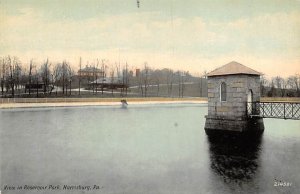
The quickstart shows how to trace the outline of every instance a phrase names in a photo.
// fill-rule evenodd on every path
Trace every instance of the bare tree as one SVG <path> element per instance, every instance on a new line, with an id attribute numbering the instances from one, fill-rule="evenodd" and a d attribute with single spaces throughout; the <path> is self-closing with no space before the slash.
<path id="1" fill-rule="evenodd" d="M 203 95 L 203 75 L 200 75 L 199 78 L 199 96 L 202 97 Z"/>
<path id="2" fill-rule="evenodd" d="M 51 73 L 50 68 L 51 64 L 49 64 L 48 58 L 45 63 L 41 66 L 40 71 L 43 83 L 43 92 L 45 96 L 46 94 L 46 92 L 50 90 L 49 84 L 50 82 L 50 77 Z"/>
<path id="3" fill-rule="evenodd" d="M 72 86 L 72 79 L 74 75 L 74 72 L 70 65 L 68 65 L 67 68 L 67 76 L 69 83 L 69 96 L 71 96 Z"/>
<path id="4" fill-rule="evenodd" d="M 21 93 L 20 82 L 22 72 L 22 68 L 20 64 L 21 63 L 17 63 L 15 66 L 15 70 L 14 74 L 15 80 L 15 89 L 18 91 L 19 97 Z"/>
<path id="5" fill-rule="evenodd" d="M 57 94 L 57 90 L 59 86 L 62 86 L 62 91 L 63 95 L 68 95 L 68 88 L 69 90 L 69 95 L 71 95 L 72 81 L 72 79 L 75 73 L 74 72 L 71 66 L 65 61 L 64 60 L 62 64 L 57 63 L 53 70 L 54 81 L 56 86 L 56 96 Z"/>
<path id="6" fill-rule="evenodd" d="M 15 81 L 14 83 L 15 69 L 15 64 L 12 60 L 10 56 L 6 56 L 2 58 L 1 63 L 2 64 L 1 69 L 1 87 L 2 97 L 4 94 L 4 88 L 5 90 L 5 98 L 7 94 L 8 96 L 10 91 L 11 91 L 11 94 L 14 93 L 14 87 Z"/>
<path id="7" fill-rule="evenodd" d="M 300 84 L 300 75 L 298 74 L 288 77 L 287 81 L 287 85 L 292 89 L 296 91 L 297 96 L 300 97 L 300 88 L 299 90 Z"/>
<path id="8" fill-rule="evenodd" d="M 35 67 L 35 77 L 34 75 L 35 79 L 35 81 L 36 85 L 35 83 L 36 91 L 36 98 L 40 97 L 39 96 L 39 76 L 36 65 Z"/>
<path id="9" fill-rule="evenodd" d="M 157 88 L 156 92 L 156 96 L 159 96 L 160 86 L 160 80 L 162 76 L 162 75 L 161 71 L 157 70 L 155 70 L 154 72 L 153 70 L 152 76 L 151 76 Z"/>
<path id="10" fill-rule="evenodd" d="M 99 65 L 99 61 L 97 57 L 96 71 L 96 76 L 95 74 L 96 78 L 95 76 L 96 81 L 95 79 L 96 83 L 96 93 L 97 95 L 98 81 L 98 75 L 99 71 L 98 67 Z"/>
<path id="11" fill-rule="evenodd" d="M 125 87 L 126 93 L 125 91 L 126 96 L 127 96 L 129 84 L 129 80 L 128 65 L 126 61 L 125 75 Z"/>
<path id="12" fill-rule="evenodd" d="M 269 84 L 270 90 L 268 93 L 268 96 L 271 97 L 277 96 L 276 95 L 275 83 L 274 85 L 275 82 L 274 77 L 273 80 L 272 78 Z"/>
<path id="13" fill-rule="evenodd" d="M 135 76 L 137 76 L 138 86 L 140 92 L 142 97 L 144 96 L 143 80 L 143 78 L 142 73 L 139 74 Z"/>
<path id="14" fill-rule="evenodd" d="M 104 59 L 102 59 L 101 72 L 102 70 L 103 75 L 101 79 L 101 93 L 103 96 L 104 84 L 103 86 L 104 82 L 105 72 L 105 68 Z"/>
<path id="15" fill-rule="evenodd" d="M 144 93 L 144 97 L 147 97 L 147 94 L 150 81 L 150 69 L 147 63 L 144 63 L 144 68 L 142 72 L 142 81 L 144 89 L 143 88 Z"/>
<path id="16" fill-rule="evenodd" d="M 274 78 L 275 87 L 279 90 L 280 90 L 281 96 L 282 97 L 286 96 L 285 95 L 286 86 L 286 82 L 285 81 L 282 77 L 278 76 Z"/>
<path id="17" fill-rule="evenodd" d="M 55 65 L 53 69 L 53 71 L 54 83 L 56 87 L 55 86 L 55 91 L 56 97 L 58 93 L 57 92 L 59 91 L 57 91 L 59 87 L 59 85 L 62 79 L 62 65 L 59 63 Z"/>
<path id="18" fill-rule="evenodd" d="M 113 66 L 112 67 L 110 72 L 111 82 L 110 84 L 112 97 L 114 94 L 114 85 L 113 87 L 114 83 L 115 70 Z"/>
<path id="19" fill-rule="evenodd" d="M 127 97 L 127 91 L 129 82 L 128 67 L 127 61 L 125 67 L 123 67 L 122 72 L 122 87 L 121 91 L 122 89 L 121 94 L 123 95 L 125 89 L 125 94 Z"/>
<path id="20" fill-rule="evenodd" d="M 4 58 L 2 58 L 1 63 L 1 93 L 3 98 L 4 92 L 5 81 L 6 67 Z"/>
<path id="21" fill-rule="evenodd" d="M 121 79 L 121 70 L 120 61 L 117 65 L 116 63 L 116 74 L 117 72 L 116 77 L 117 78 L 116 83 L 121 84 L 119 82 Z M 121 92 L 120 96 L 124 95 L 123 94 L 123 91 L 121 87 Z"/>
<path id="22" fill-rule="evenodd" d="M 93 74 L 92 85 L 92 89 L 94 95 L 95 89 L 95 85 L 94 81 L 95 83 L 96 71 L 95 64 L 91 67 L 94 68 L 92 70 Z"/>
<path id="23" fill-rule="evenodd" d="M 183 71 L 182 80 L 182 88 L 181 92 L 182 92 L 181 96 L 183 99 L 185 89 L 186 87 L 185 83 L 188 82 L 190 77 L 191 77 L 188 71 Z"/>
<path id="24" fill-rule="evenodd" d="M 171 96 L 172 94 L 173 84 L 174 74 L 173 70 L 169 69 L 168 68 L 167 77 L 167 88 L 168 96 Z"/>
<path id="25" fill-rule="evenodd" d="M 79 69 L 79 80 L 78 78 L 79 82 L 79 94 L 80 96 L 81 82 L 81 69 L 82 71 L 81 62 L 81 58 L 80 56 Z"/>
<path id="26" fill-rule="evenodd" d="M 67 62 L 63 61 L 62 66 L 62 80 L 63 94 L 65 93 L 65 89 L 66 75 L 67 72 L 66 63 Z"/>
<path id="27" fill-rule="evenodd" d="M 32 73 L 33 69 L 33 61 L 31 58 L 29 69 L 29 86 L 28 84 L 29 88 L 29 97 L 31 94 L 32 80 L 32 75 L 33 71 Z"/>
<path id="28" fill-rule="evenodd" d="M 13 64 L 14 65 L 10 57 L 11 56 L 8 56 L 7 61 L 7 62 L 9 69 L 9 81 L 10 89 L 12 90 L 11 92 L 11 96 L 14 97 L 14 76 L 13 78 L 14 72 L 14 68 Z"/>
<path id="29" fill-rule="evenodd" d="M 11 97 L 15 98 L 15 93 L 16 85 L 17 75 L 18 75 L 20 70 L 21 70 L 20 66 L 20 62 L 17 57 L 13 57 L 7 56 L 4 62 L 7 66 L 8 70 L 7 78 L 6 79 L 8 84 L 7 85 L 7 91 L 11 90 Z"/>
<path id="30" fill-rule="evenodd" d="M 151 71 L 147 63 L 144 63 L 144 68 L 141 74 L 141 78 L 140 76 L 141 80 L 140 81 L 141 85 L 139 86 L 141 86 L 142 96 L 144 92 L 144 97 L 147 97 L 148 91 L 150 80 L 150 71 Z"/>
<path id="31" fill-rule="evenodd" d="M 62 82 L 63 90 L 63 94 L 66 94 L 67 96 L 67 88 L 70 82 L 72 69 L 71 68 L 69 64 L 65 61 L 63 61 L 62 66 Z"/>
<path id="32" fill-rule="evenodd" d="M 261 94 L 262 96 L 266 96 L 267 89 L 266 88 L 268 84 L 268 80 L 266 79 L 264 75 L 262 75 L 260 79 L 260 86 Z"/>
<path id="33" fill-rule="evenodd" d="M 181 93 L 182 87 L 182 72 L 181 71 L 177 71 L 176 73 L 178 81 L 178 97 L 180 97 L 182 92 Z"/>
<path id="34" fill-rule="evenodd" d="M 190 77 L 190 75 L 188 71 L 177 71 L 176 74 L 178 77 L 178 97 L 182 97 L 183 98 L 185 89 L 186 85 L 185 87 L 185 82 L 187 82 Z"/>

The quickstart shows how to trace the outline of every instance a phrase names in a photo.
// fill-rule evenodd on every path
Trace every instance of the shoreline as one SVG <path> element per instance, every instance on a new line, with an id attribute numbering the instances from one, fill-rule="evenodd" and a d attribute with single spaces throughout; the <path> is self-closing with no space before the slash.
<path id="1" fill-rule="evenodd" d="M 58 107 L 78 107 L 83 106 L 81 107 L 88 106 L 116 106 L 121 105 L 120 101 L 124 99 L 130 104 L 134 105 L 143 104 L 178 104 L 182 103 L 195 104 L 204 104 L 208 102 L 206 97 L 186 97 L 182 98 L 174 97 L 175 98 L 169 97 L 151 97 L 135 98 L 125 97 L 123 98 L 119 97 L 114 98 L 0 98 L 0 109 L 30 108 L 35 108 Z M 262 97 L 260 102 L 293 102 L 300 103 L 300 97 L 293 98 L 267 97 Z"/>
<path id="2" fill-rule="evenodd" d="M 33 99 L 29 100 L 26 102 L 8 102 L 0 103 L 0 109 L 4 109 L 27 108 L 35 108 L 58 107 L 74 107 L 95 106 L 121 106 L 121 99 L 126 99 L 129 105 L 150 104 L 178 104 L 182 103 L 195 104 L 204 104 L 208 101 L 204 98 L 107 98 L 87 99 L 73 99 L 63 98 L 61 99 L 47 99 L 42 102 L 41 100 Z"/>

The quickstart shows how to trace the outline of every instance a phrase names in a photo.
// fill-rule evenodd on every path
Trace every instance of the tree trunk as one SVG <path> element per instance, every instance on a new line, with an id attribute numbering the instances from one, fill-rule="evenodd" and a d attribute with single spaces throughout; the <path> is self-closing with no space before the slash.
<path id="1" fill-rule="evenodd" d="M 1 80 L 1 92 L 3 98 L 4 92 L 4 80 Z"/>
<path id="2" fill-rule="evenodd" d="M 80 92 L 81 82 L 81 78 L 79 78 L 79 94 L 80 96 Z"/>
<path id="3" fill-rule="evenodd" d="M 14 98 L 14 85 L 13 80 L 11 84 L 12 94 L 12 98 Z"/>
<path id="4" fill-rule="evenodd" d="M 69 95 L 71 96 L 71 80 L 70 83 L 70 87 L 69 92 L 70 94 Z"/>
<path id="5" fill-rule="evenodd" d="M 38 80 L 37 78 L 36 85 L 36 96 L 38 99 Z"/>

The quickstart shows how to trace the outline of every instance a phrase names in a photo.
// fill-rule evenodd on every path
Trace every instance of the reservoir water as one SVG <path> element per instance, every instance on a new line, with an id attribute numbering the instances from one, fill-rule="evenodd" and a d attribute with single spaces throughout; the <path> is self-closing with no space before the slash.
<path id="1" fill-rule="evenodd" d="M 264 119 L 265 130 L 261 137 L 240 141 L 236 139 L 222 140 L 209 138 L 204 132 L 205 115 L 207 111 L 207 104 L 169 104 L 165 105 L 129 105 L 126 110 L 116 106 L 18 109 L 0 110 L 1 146 L 1 193 L 89 193 L 136 194 L 203 193 L 298 193 L 300 189 L 300 122 L 294 120 Z M 87 186 L 95 187 L 96 189 L 87 190 Z M 18 190 L 18 185 L 23 188 Z"/>

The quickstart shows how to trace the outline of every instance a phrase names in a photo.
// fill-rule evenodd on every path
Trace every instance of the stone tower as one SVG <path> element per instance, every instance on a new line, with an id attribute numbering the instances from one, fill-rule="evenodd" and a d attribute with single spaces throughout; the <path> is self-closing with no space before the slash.
<path id="1" fill-rule="evenodd" d="M 207 134 L 215 132 L 225 131 L 242 132 L 262 132 L 264 129 L 263 118 L 251 118 L 247 116 L 247 106 L 248 102 L 256 102 L 260 101 L 260 73 L 241 64 L 233 61 L 207 74 L 208 82 L 208 114 L 206 117 L 205 130 Z"/>

